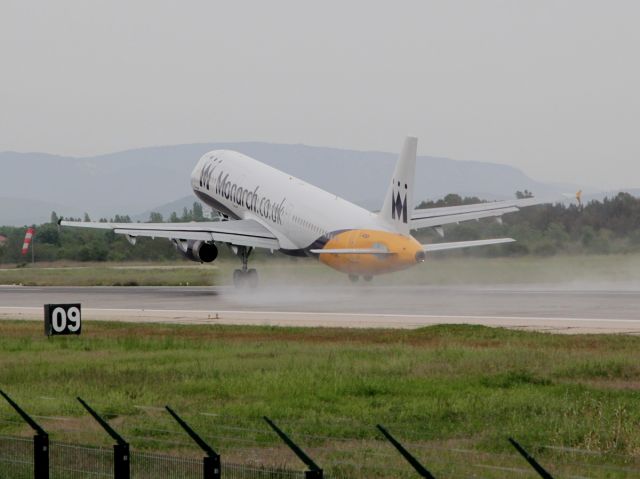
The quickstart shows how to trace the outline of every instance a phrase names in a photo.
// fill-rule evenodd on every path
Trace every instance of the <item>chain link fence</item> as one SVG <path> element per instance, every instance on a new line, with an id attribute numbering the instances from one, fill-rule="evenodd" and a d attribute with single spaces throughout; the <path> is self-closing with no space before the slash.
<path id="1" fill-rule="evenodd" d="M 221 471 L 223 479 L 304 479 L 305 476 L 303 472 L 259 467 L 225 463 L 223 462 Z"/>
<path id="2" fill-rule="evenodd" d="M 97 479 L 113 477 L 113 449 L 95 447 L 81 446 L 59 442 L 51 441 L 49 453 L 50 469 L 50 479 L 76 479 L 95 478 Z"/>
<path id="3" fill-rule="evenodd" d="M 131 477 L 135 479 L 201 479 L 203 476 L 203 461 L 197 459 L 156 454 L 139 452 L 131 452 Z"/>
<path id="4" fill-rule="evenodd" d="M 32 479 L 34 475 L 33 454 L 33 439 L 7 436 L 0 436 L 0 478 Z"/>
<path id="5" fill-rule="evenodd" d="M 441 448 L 411 443 L 406 446 L 437 476 L 492 479 L 532 479 L 539 477 L 519 455 L 500 453 L 491 453 L 451 448 Z M 323 457 L 319 464 L 330 466 L 323 476 L 327 479 L 349 479 L 356 478 L 379 479 L 410 479 L 416 477 L 415 471 L 394 451 L 385 443 L 375 444 L 367 443 L 368 454 L 357 458 Z M 49 479 L 114 478 L 113 448 L 108 447 L 89 447 L 50 440 L 49 455 Z M 537 446 L 535 450 L 545 467 L 559 477 L 622 479 L 640 478 L 640 470 L 638 460 L 630 460 L 628 464 L 604 465 L 590 462 L 595 456 L 593 452 L 553 448 L 549 446 Z M 131 477 L 135 479 L 199 479 L 203 477 L 203 461 L 201 457 L 182 457 L 174 455 L 132 451 L 130 455 Z M 34 475 L 34 449 L 33 438 L 0 435 L 0 479 L 32 479 Z M 287 469 L 283 466 L 263 466 L 253 463 L 241 464 L 236 457 L 233 462 L 222 461 L 221 473 L 223 479 L 304 479 L 305 475 L 301 470 Z M 316 449 L 313 454 L 321 452 Z"/>
<path id="6" fill-rule="evenodd" d="M 114 469 L 112 448 L 91 447 L 51 441 L 49 451 L 49 479 L 85 479 L 89 478 L 102 479 L 113 478 Z M 203 460 L 199 459 L 141 452 L 132 452 L 130 457 L 131 475 L 132 479 L 201 479 L 203 475 Z M 33 439 L 9 436 L 0 436 L 0 479 L 32 479 L 34 475 L 33 452 Z M 296 471 L 250 465 L 243 465 L 223 462 L 221 471 L 223 479 L 304 479 L 304 472 Z"/>

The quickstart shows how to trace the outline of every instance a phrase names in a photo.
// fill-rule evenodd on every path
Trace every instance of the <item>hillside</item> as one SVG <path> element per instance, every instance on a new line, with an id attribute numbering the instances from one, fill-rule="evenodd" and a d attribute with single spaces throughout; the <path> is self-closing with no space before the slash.
<path id="1" fill-rule="evenodd" d="M 379 208 L 398 153 L 369 152 L 309 146 L 249 142 L 178 145 L 138 149 L 85 158 L 75 158 L 36 153 L 0 152 L 1 177 L 0 182 L 0 224 L 16 225 L 39 222 L 48 217 L 52 209 L 63 215 L 77 215 L 85 211 L 93 217 L 110 217 L 117 213 L 140 214 L 191 195 L 189 180 L 190 172 L 201 155 L 213 149 L 231 149 L 239 151 L 370 209 Z M 520 170 L 505 165 L 422 156 L 417 161 L 416 200 L 441 197 L 451 192 L 491 199 L 512 197 L 515 191 L 527 189 L 539 195 L 554 195 L 574 188 L 574 186 L 547 184 L 531 179 Z M 28 198 L 33 207 L 24 208 L 19 198 Z"/>

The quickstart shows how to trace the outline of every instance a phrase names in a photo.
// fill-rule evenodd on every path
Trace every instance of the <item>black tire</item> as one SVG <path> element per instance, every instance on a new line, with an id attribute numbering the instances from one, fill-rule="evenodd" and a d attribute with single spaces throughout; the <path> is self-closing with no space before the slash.
<path id="1" fill-rule="evenodd" d="M 359 276 L 357 275 L 349 274 L 349 280 L 353 283 L 357 283 L 359 279 Z"/>
<path id="2" fill-rule="evenodd" d="M 257 270 L 252 268 L 247 271 L 246 276 L 246 280 L 249 287 L 253 289 L 257 288 L 259 283 L 259 278 Z"/>
<path id="3" fill-rule="evenodd" d="M 233 273 L 233 281 L 234 285 L 236 288 L 240 288 L 244 287 L 246 281 L 245 280 L 245 275 L 243 271 L 239 269 L 235 269 Z"/>
<path id="4" fill-rule="evenodd" d="M 369 282 L 371 282 L 373 278 L 372 276 L 366 275 L 368 276 L 363 276 L 364 281 Z"/>

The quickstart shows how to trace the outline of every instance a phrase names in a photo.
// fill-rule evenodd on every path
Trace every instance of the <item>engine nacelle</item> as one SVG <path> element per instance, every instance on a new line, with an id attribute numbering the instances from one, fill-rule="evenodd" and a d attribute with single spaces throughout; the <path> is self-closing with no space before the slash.
<path id="1" fill-rule="evenodd" d="M 188 240 L 190 241 L 174 241 L 176 247 L 181 254 L 188 259 L 196 262 L 207 263 L 213 262 L 218 257 L 218 249 L 214 243 L 209 243 L 201 241 Z"/>

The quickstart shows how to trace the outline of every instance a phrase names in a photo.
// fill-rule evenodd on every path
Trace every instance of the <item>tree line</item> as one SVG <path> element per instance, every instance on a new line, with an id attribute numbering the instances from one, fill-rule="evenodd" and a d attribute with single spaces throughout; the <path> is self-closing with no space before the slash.
<path id="1" fill-rule="evenodd" d="M 58 216 L 57 212 L 52 212 L 50 222 L 40 225 L 35 225 L 36 233 L 33 242 L 36 261 L 55 261 L 62 260 L 87 262 L 115 261 L 119 262 L 134 261 L 160 261 L 173 260 L 181 257 L 170 241 L 159 239 L 139 238 L 135 246 L 130 245 L 124 237 L 110 231 L 83 229 L 60 228 L 57 223 L 61 219 L 76 221 L 92 221 L 87 212 L 80 218 Z M 7 238 L 5 244 L 0 246 L 0 263 L 8 264 L 30 262 L 31 254 L 24 257 L 20 254 L 26 228 L 0 227 L 0 234 Z M 211 221 L 205 216 L 201 203 L 194 202 L 191 209 L 184 208 L 181 216 L 174 212 L 168 217 L 168 222 Z M 97 222 L 129 223 L 133 222 L 130 216 L 125 214 L 118 214 L 111 218 L 98 218 Z M 148 222 L 163 222 L 163 215 L 152 211 Z"/>
<path id="2" fill-rule="evenodd" d="M 439 241 L 458 241 L 507 236 L 515 238 L 518 242 L 503 245 L 452 252 L 447 254 L 482 256 L 529 255 L 545 256 L 559 254 L 603 254 L 640 252 L 640 199 L 626 193 L 621 193 L 616 196 L 599 201 L 592 201 L 585 205 L 569 204 L 553 204 L 533 206 L 502 217 L 502 223 L 489 219 L 445 226 L 445 238 L 441 239 L 431 228 L 416 232 L 417 239 L 424 243 Z M 130 245 L 123 236 L 108 231 L 62 228 L 57 227 L 58 215 L 52 212 L 51 222 L 37 226 L 34 241 L 36 261 L 70 260 L 75 261 L 154 261 L 173 260 L 180 257 L 171 242 L 162 239 L 154 240 L 140 237 L 136 246 Z M 0 263 L 24 263 L 30 259 L 30 254 L 26 259 L 21 256 L 21 248 L 26 228 L 0 227 L 0 234 L 6 237 L 5 245 L 0 245 Z M 420 208 L 451 206 L 478 203 L 481 199 L 450 194 L 439 200 L 421 202 Z M 199 203 L 194 203 L 193 208 L 184 210 L 181 215 L 174 213 L 167 219 L 171 222 L 211 220 L 206 218 Z M 125 223 L 132 221 L 129 215 L 117 215 L 109 221 Z M 160 222 L 164 219 L 159 213 L 152 213 L 149 222 Z M 522 198 L 532 195 L 526 191 L 516 194 Z M 79 220 L 90 220 L 87 214 Z"/>
<path id="3" fill-rule="evenodd" d="M 587 205 L 561 203 L 540 205 L 524 208 L 516 213 L 504 215 L 501 223 L 490 219 L 463 223 L 445 228 L 446 241 L 458 241 L 497 237 L 513 237 L 517 242 L 494 247 L 471 249 L 456 254 L 477 255 L 532 255 L 545 256 L 557 254 L 603 254 L 640 252 L 640 199 L 626 193 L 620 193 L 611 198 L 606 198 L 601 201 L 590 201 Z M 435 202 L 424 202 L 418 207 L 449 206 L 478 203 L 480 199 L 472 197 L 465 198 L 453 194 Z M 436 239 L 435 233 L 425 229 L 417 234 L 418 238 L 423 240 Z M 517 197 L 524 198 L 532 196 L 530 192 L 518 192 Z"/>

